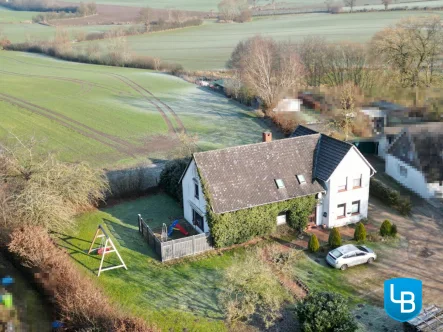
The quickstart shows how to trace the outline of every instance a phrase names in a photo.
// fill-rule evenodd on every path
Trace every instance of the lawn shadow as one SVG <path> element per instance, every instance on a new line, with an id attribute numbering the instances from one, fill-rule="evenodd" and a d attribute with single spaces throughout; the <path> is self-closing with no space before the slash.
<path id="1" fill-rule="evenodd" d="M 57 244 L 58 247 L 64 248 L 72 259 L 73 259 L 85 268 L 91 272 L 94 273 L 98 271 L 98 266 L 97 269 L 93 269 L 84 263 L 78 256 L 86 256 L 92 259 L 97 261 L 97 264 L 99 264 L 101 260 L 101 256 L 94 253 L 88 254 L 89 247 L 92 240 L 87 240 L 76 237 L 58 232 L 52 231 L 51 233 L 56 235 L 59 240 L 60 240 Z M 79 241 L 87 243 L 87 247 L 83 248 L 75 244 L 74 241 Z M 104 263 L 109 264 L 113 263 L 105 258 Z M 97 245 L 93 246 L 96 247 Z"/>
<path id="2" fill-rule="evenodd" d="M 118 242 L 120 246 L 125 248 L 139 253 L 150 257 L 154 259 L 159 259 L 158 255 L 154 252 L 147 242 L 138 231 L 139 230 L 119 224 L 105 218 L 103 218 L 103 222 L 104 222 L 107 228 Z"/>

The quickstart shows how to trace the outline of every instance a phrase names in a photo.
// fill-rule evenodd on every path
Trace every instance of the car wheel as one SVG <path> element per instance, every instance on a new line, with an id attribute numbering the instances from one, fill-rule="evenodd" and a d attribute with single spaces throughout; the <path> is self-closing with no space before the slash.
<path id="1" fill-rule="evenodd" d="M 347 269 L 349 267 L 345 264 L 341 266 L 340 269 L 341 270 L 343 271 Z"/>
<path id="2" fill-rule="evenodd" d="M 372 258 L 369 258 L 367 262 L 368 264 L 372 264 L 374 262 L 374 258 L 370 257 Z"/>

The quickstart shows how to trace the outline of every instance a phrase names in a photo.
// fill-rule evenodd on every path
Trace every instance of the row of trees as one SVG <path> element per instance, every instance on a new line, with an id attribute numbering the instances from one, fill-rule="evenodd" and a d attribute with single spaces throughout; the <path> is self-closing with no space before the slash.
<path id="1" fill-rule="evenodd" d="M 219 15 L 219 20 L 221 21 L 228 22 L 233 21 L 243 23 L 251 20 L 252 14 L 249 8 L 248 0 L 221 0 L 218 5 Z"/>
<path id="2" fill-rule="evenodd" d="M 377 86 L 391 85 L 403 88 L 428 87 L 438 84 L 441 80 L 440 68 L 443 51 L 443 31 L 440 16 L 404 18 L 393 26 L 384 29 L 375 35 L 368 44 L 361 44 L 348 42 L 340 43 L 329 43 L 321 37 L 307 37 L 299 43 L 280 42 L 260 36 L 256 36 L 238 44 L 234 50 L 228 63 L 242 83 L 252 90 L 269 108 L 273 107 L 281 94 L 299 85 L 314 86 L 341 86 L 349 82 L 365 91 Z"/>

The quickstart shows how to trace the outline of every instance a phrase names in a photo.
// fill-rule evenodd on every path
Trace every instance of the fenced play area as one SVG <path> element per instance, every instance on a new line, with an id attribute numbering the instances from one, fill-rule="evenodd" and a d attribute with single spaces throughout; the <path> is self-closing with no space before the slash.
<path id="1" fill-rule="evenodd" d="M 138 220 L 139 232 L 153 249 L 163 262 L 187 256 L 199 254 L 213 249 L 212 240 L 209 234 L 203 233 L 198 233 L 187 221 L 182 218 L 170 218 L 171 222 L 168 225 L 164 223 L 161 227 L 149 227 L 149 218 L 145 221 L 139 213 Z"/>

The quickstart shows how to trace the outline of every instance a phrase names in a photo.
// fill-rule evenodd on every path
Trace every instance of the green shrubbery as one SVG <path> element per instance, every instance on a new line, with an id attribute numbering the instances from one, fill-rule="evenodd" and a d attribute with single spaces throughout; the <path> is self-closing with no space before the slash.
<path id="1" fill-rule="evenodd" d="M 360 223 L 357 223 L 354 234 L 354 240 L 359 241 L 357 242 L 362 242 L 366 240 L 366 230 L 364 225 L 362 222 L 358 222 Z"/>
<path id="2" fill-rule="evenodd" d="M 313 252 L 314 253 L 318 251 L 320 246 L 319 243 L 317 236 L 314 234 L 312 234 L 309 240 L 308 247 L 309 251 Z"/>
<path id="3" fill-rule="evenodd" d="M 329 235 L 328 242 L 329 246 L 333 247 L 334 248 L 341 246 L 342 242 L 340 233 L 339 232 L 338 228 L 333 228 L 330 233 Z"/>
<path id="4" fill-rule="evenodd" d="M 184 158 L 182 159 L 178 159 L 172 160 L 167 162 L 160 175 L 159 186 L 167 193 L 180 202 L 182 202 L 182 185 L 179 181 L 189 162 L 189 158 Z"/>
<path id="5" fill-rule="evenodd" d="M 370 183 L 370 195 L 374 196 L 382 201 L 386 204 L 398 210 L 401 214 L 405 215 L 409 215 L 411 211 L 412 207 L 409 197 L 401 196 L 399 192 L 388 187 L 378 180 L 371 178 Z"/>
<path id="6" fill-rule="evenodd" d="M 297 306 L 296 311 L 300 325 L 301 331 L 306 332 L 328 332 L 332 331 L 353 332 L 357 330 L 357 325 L 347 305 L 347 301 L 341 294 L 330 292 L 314 292 L 306 296 L 304 300 Z"/>
<path id="7" fill-rule="evenodd" d="M 380 235 L 384 237 L 387 236 L 395 237 L 397 234 L 397 227 L 396 225 L 391 223 L 388 219 L 384 220 L 380 228 Z"/>
<path id="8" fill-rule="evenodd" d="M 276 230 L 276 221 L 278 214 L 284 211 L 288 211 L 287 219 L 288 225 L 302 231 L 306 226 L 308 221 L 308 217 L 311 213 L 316 203 L 315 196 L 307 196 L 284 201 L 222 214 L 214 214 L 210 208 L 207 209 L 207 219 L 216 247 L 224 247 L 244 242 L 258 236 L 268 235 L 272 233 Z M 210 197 L 208 200 L 207 190 L 204 189 L 206 200 L 210 204 Z"/>

